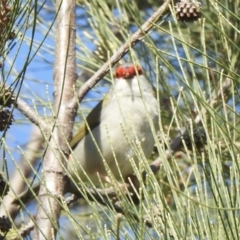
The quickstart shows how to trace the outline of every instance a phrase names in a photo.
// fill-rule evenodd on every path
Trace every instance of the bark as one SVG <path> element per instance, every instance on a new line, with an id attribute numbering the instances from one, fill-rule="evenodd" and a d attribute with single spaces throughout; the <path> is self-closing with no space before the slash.
<path id="1" fill-rule="evenodd" d="M 44 140 L 40 131 L 38 127 L 34 125 L 31 134 L 29 141 L 26 146 L 26 148 L 22 155 L 24 157 L 18 162 L 16 162 L 16 168 L 11 177 L 9 183 L 10 189 L 8 193 L 4 198 L 1 204 L 0 211 L 0 216 L 9 216 L 12 220 L 18 212 L 20 206 L 14 202 L 18 197 L 25 189 L 28 184 L 28 178 L 32 173 L 33 168 L 40 150 L 42 148 Z"/>
<path id="2" fill-rule="evenodd" d="M 75 0 L 58 0 L 56 3 L 57 14 L 56 25 L 56 44 L 55 55 L 54 78 L 54 93 L 53 114 L 55 121 L 52 127 L 51 133 L 47 141 L 48 146 L 47 147 L 45 156 L 43 160 L 43 181 L 39 193 L 38 211 L 37 211 L 35 231 L 35 239 L 54 239 L 58 228 L 58 221 L 61 210 L 61 205 L 59 199 L 63 196 L 66 183 L 66 177 L 63 168 L 66 164 L 66 158 L 69 153 L 68 141 L 71 139 L 71 134 L 74 120 L 77 108 L 77 103 L 72 107 L 67 106 L 69 102 L 74 96 L 74 87 L 76 79 L 75 40 L 76 42 L 75 13 Z"/>

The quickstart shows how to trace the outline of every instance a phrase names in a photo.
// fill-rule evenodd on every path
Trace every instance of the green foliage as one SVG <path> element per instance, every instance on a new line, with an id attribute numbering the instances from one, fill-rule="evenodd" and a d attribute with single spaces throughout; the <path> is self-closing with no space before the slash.
<path id="1" fill-rule="evenodd" d="M 156 132 L 156 150 L 151 159 L 145 159 L 140 150 L 136 149 L 143 160 L 139 168 L 135 167 L 135 173 L 140 181 L 139 205 L 135 205 L 129 198 L 123 195 L 117 184 L 112 184 L 121 199 L 120 206 L 124 211 L 121 215 L 111 208 L 87 199 L 69 206 L 62 201 L 63 212 L 60 221 L 59 239 L 202 239 L 238 239 L 239 213 L 239 178 L 240 174 L 239 153 L 240 136 L 239 131 L 239 68 L 240 24 L 238 11 L 240 4 L 240 0 L 204 1 L 201 6 L 202 18 L 193 23 L 178 23 L 172 6 L 170 15 L 166 15 L 141 42 L 136 45 L 120 62 L 132 61 L 141 64 L 145 70 L 146 75 L 156 87 L 159 100 L 159 124 L 160 134 Z M 80 74 L 79 85 L 86 81 L 122 44 L 128 41 L 130 35 L 139 28 L 160 4 L 159 1 L 87 1 L 79 1 L 77 12 L 77 61 Z M 13 51 L 18 55 L 23 44 L 28 46 L 25 62 L 20 70 L 15 68 L 15 59 L 8 65 L 6 56 L 4 73 L 7 77 L 5 81 L 8 85 L 15 84 L 16 94 L 32 104 L 29 100 L 34 100 L 33 107 L 44 115 L 51 115 L 51 94 L 38 94 L 34 88 L 40 86 L 45 89 L 47 82 L 51 89 L 52 82 L 37 76 L 31 68 L 30 62 L 39 61 L 47 68 L 52 68 L 54 53 L 54 30 L 53 26 L 55 18 L 54 8 L 50 2 L 31 4 L 25 1 L 17 14 L 22 24 L 18 27 L 16 45 Z M 205 129 L 207 142 L 203 149 L 197 149 L 194 145 L 191 152 L 186 145 L 169 159 L 166 155 L 170 140 L 174 139 L 184 127 L 190 132 L 190 136 L 199 125 Z M 20 144 L 12 132 L 5 145 L 1 143 L 4 150 L 17 167 L 17 161 L 12 144 Z M 92 91 L 102 96 L 113 76 L 113 70 Z M 147 165 L 160 155 L 162 166 L 155 176 Z M 23 204 L 18 221 L 28 221 L 30 214 L 27 205 Z M 84 100 L 79 111 L 85 113 L 89 112 L 89 103 L 98 100 L 91 97 Z M 36 171 L 23 180 L 28 183 L 32 181 L 32 175 L 40 176 L 42 174 Z M 141 175 L 144 170 L 148 172 L 146 184 L 143 184 Z M 17 114 L 16 122 L 23 121 L 29 123 L 27 119 Z M 41 39 L 35 36 L 37 32 L 41 32 Z M 26 31 L 31 27 L 32 31 L 30 35 Z M 27 158 L 20 150 L 21 158 Z M 44 14 L 48 15 L 48 20 L 44 19 Z M 43 154 L 40 149 L 37 154 Z M 14 228 L 18 228 L 17 223 Z"/>

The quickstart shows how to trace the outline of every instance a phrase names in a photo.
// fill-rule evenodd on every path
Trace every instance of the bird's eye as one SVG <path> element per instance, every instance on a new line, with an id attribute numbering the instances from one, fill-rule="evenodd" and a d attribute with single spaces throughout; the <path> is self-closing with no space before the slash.
<path id="1" fill-rule="evenodd" d="M 142 75 L 143 73 L 143 71 L 141 67 L 139 66 L 136 67 L 139 75 Z"/>

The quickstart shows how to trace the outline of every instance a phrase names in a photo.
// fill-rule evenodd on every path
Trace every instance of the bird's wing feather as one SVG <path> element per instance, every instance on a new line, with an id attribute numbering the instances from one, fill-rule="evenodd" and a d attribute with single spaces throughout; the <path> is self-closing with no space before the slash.
<path id="1" fill-rule="evenodd" d="M 82 123 L 81 124 L 78 131 L 74 136 L 71 142 L 70 143 L 71 148 L 74 149 L 84 136 L 88 134 L 89 130 L 92 130 L 99 125 L 100 121 L 101 113 L 102 108 L 108 103 L 108 99 L 109 99 L 106 94 L 103 100 L 100 101 L 92 110 L 86 118 L 86 120 L 87 121 Z M 89 127 L 88 129 L 87 125 L 86 122 L 87 122 Z"/>

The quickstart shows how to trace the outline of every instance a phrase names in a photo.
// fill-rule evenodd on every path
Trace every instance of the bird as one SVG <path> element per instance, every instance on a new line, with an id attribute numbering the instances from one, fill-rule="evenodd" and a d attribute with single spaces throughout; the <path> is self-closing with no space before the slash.
<path id="1" fill-rule="evenodd" d="M 151 82 L 147 80 L 143 73 L 142 66 L 129 63 L 116 67 L 112 86 L 104 98 L 92 110 L 81 125 L 70 143 L 72 150 L 69 156 L 67 166 L 67 170 L 73 180 L 77 182 L 88 182 L 96 186 L 106 183 L 111 183 L 113 179 L 109 176 L 113 176 L 116 181 L 122 181 L 130 175 L 135 173 L 131 162 L 134 161 L 137 167 L 144 158 L 149 158 L 154 147 L 154 133 L 157 129 L 159 116 L 158 109 L 158 102 L 155 95 L 155 90 Z M 138 154 L 140 145 L 142 154 Z"/>

